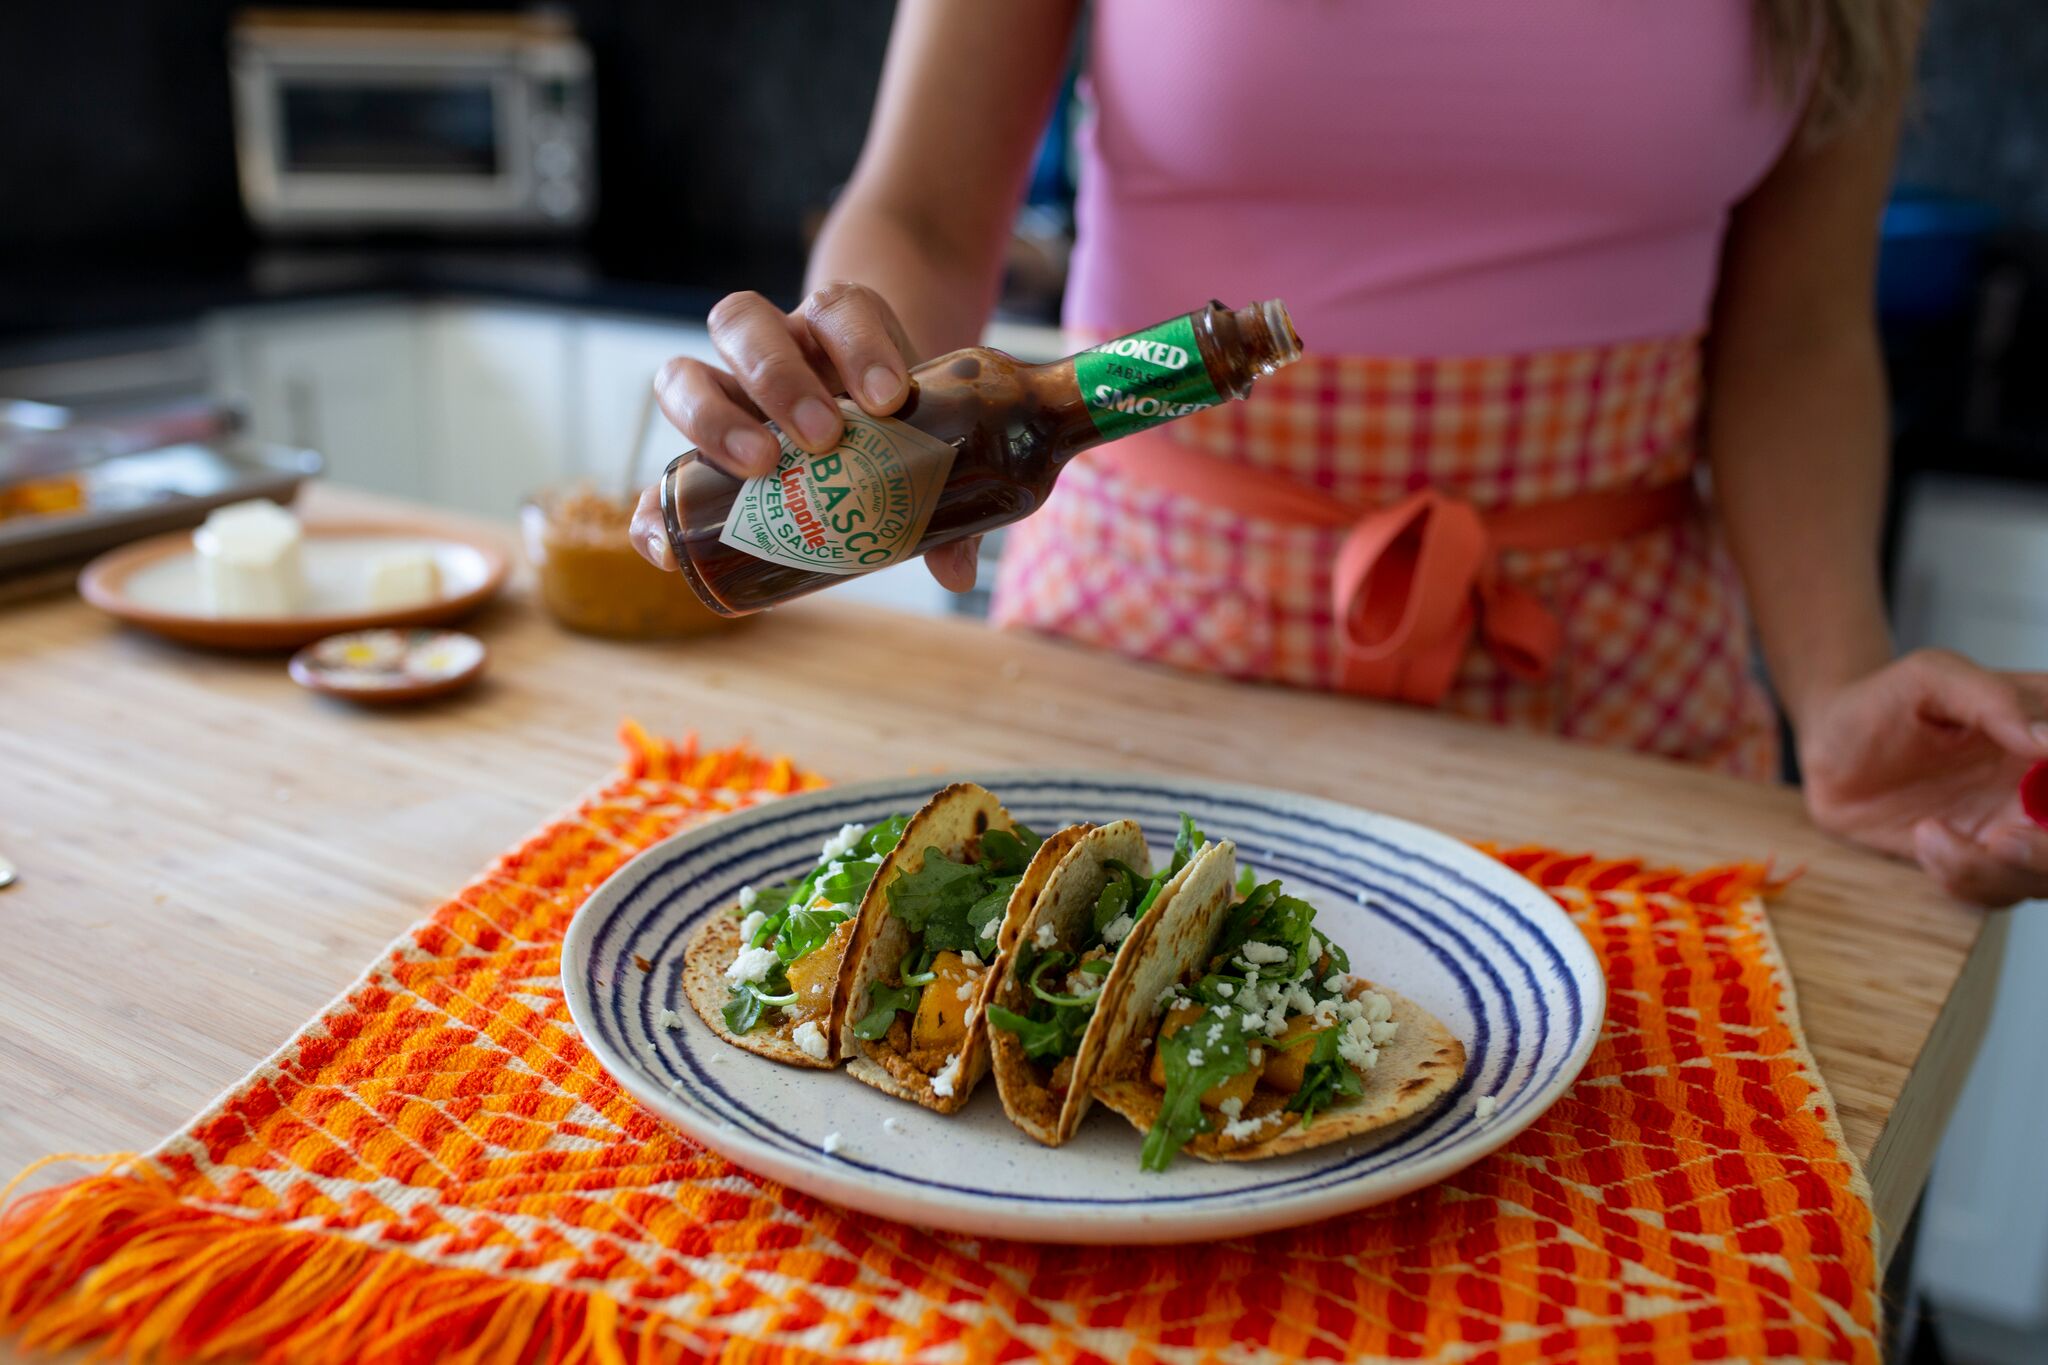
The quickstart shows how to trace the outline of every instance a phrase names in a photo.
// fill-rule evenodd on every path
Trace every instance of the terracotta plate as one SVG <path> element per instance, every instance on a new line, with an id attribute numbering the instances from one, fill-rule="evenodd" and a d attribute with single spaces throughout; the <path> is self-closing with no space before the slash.
<path id="1" fill-rule="evenodd" d="M 304 525 L 303 561 L 312 605 L 308 612 L 287 617 L 220 617 L 207 614 L 201 604 L 197 560 L 190 532 L 178 532 L 141 541 L 110 552 L 92 561 L 81 574 L 78 590 L 87 602 L 116 618 L 175 640 L 230 649 L 292 649 L 332 634 L 381 626 L 435 625 L 453 621 L 476 609 L 499 591 L 509 572 L 509 557 L 491 543 L 442 530 L 385 523 L 315 522 Z M 364 599 L 367 562 L 375 554 L 410 547 L 426 548 L 438 565 L 442 594 L 432 601 L 397 609 L 372 609 Z"/>

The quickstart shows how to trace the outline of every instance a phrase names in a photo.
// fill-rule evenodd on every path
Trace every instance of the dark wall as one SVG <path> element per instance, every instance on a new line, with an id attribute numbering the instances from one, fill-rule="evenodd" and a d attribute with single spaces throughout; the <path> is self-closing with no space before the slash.
<path id="1" fill-rule="evenodd" d="M 2048 7 L 2039 0 L 1934 0 L 1929 13 L 1914 99 L 1900 152 L 1899 175 L 1909 183 L 1985 200 L 1997 206 L 2014 225 L 2048 231 Z"/>
<path id="2" fill-rule="evenodd" d="M 712 254 L 796 266 L 804 213 L 822 204 L 851 167 L 867 120 L 892 7 L 888 0 L 780 0 L 767 4 L 693 3 L 688 0 L 575 0 L 567 6 L 593 51 L 598 80 L 601 199 L 593 245 L 624 267 L 687 279 L 693 258 Z M 56 250 L 231 254 L 248 247 L 234 180 L 225 41 L 232 0 L 8 0 L 0 6 L 0 253 Z M 425 2 L 411 8 L 512 8 L 506 4 Z"/>
<path id="3" fill-rule="evenodd" d="M 703 282 L 741 268 L 781 279 L 798 273 L 804 213 L 822 205 L 850 168 L 864 129 L 892 7 L 889 0 L 772 0 L 768 3 L 694 3 L 690 0 L 572 0 L 569 5 L 596 56 L 600 97 L 601 206 L 592 244 L 601 260 L 624 273 Z M 232 0 L 0 0 L 0 255 L 15 262 L 50 252 L 236 256 L 249 246 L 234 187 L 224 41 Z M 1995 200 L 2018 220 L 2048 228 L 2048 13 L 2038 0 L 1936 0 L 1923 60 L 1921 105 L 1902 156 L 1902 174 L 1912 181 Z M 505 8 L 488 0 L 444 8 Z"/>

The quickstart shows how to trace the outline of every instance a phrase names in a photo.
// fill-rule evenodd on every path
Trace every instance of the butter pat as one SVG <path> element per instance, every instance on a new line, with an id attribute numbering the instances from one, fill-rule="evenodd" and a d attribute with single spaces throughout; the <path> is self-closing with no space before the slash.
<path id="1" fill-rule="evenodd" d="M 202 605 L 209 614 L 220 617 L 281 617 L 302 611 L 307 595 L 302 558 L 301 524 L 290 512 L 267 500 L 251 500 L 214 509 L 194 535 Z"/>
<path id="2" fill-rule="evenodd" d="M 370 559 L 367 566 L 367 605 L 372 610 L 404 608 L 429 603 L 439 597 L 441 589 L 438 565 L 432 553 L 424 547 L 382 551 Z"/>

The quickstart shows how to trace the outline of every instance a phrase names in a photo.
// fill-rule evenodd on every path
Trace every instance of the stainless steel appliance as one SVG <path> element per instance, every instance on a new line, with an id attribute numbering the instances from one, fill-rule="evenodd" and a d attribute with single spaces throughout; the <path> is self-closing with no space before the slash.
<path id="1" fill-rule="evenodd" d="M 258 227 L 279 231 L 348 229 L 567 231 L 588 221 L 594 201 L 593 98 L 589 53 L 564 17 L 546 12 L 516 15 L 262 9 L 241 12 L 232 27 L 231 48 L 239 177 L 246 209 Z"/>

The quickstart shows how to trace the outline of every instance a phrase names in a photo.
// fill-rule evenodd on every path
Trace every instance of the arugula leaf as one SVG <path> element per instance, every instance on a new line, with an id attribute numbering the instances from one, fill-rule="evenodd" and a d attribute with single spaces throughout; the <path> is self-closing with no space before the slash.
<path id="1" fill-rule="evenodd" d="M 1241 898 L 1248 896 L 1259 883 L 1254 869 L 1248 864 L 1244 864 L 1240 866 L 1236 887 L 1237 895 Z"/>
<path id="2" fill-rule="evenodd" d="M 1308 952 L 1315 911 L 1308 902 L 1282 893 L 1279 880 L 1263 882 L 1227 913 L 1221 930 L 1212 948 L 1211 961 L 1229 961 L 1247 942 L 1258 941 L 1293 948 L 1293 959 L 1283 966 L 1278 964 L 1259 973 L 1268 977 L 1297 976 L 1308 964 Z"/>
<path id="3" fill-rule="evenodd" d="M 1098 976 L 1105 975 L 1111 970 L 1112 962 L 1106 958 L 1096 958 L 1081 962 L 1078 969 L 1084 973 Z"/>
<path id="4" fill-rule="evenodd" d="M 888 854 L 897 846 L 908 823 L 909 815 L 898 814 L 890 817 L 867 830 L 849 853 L 855 856 L 864 857 Z"/>
<path id="5" fill-rule="evenodd" d="M 862 861 L 843 865 L 840 872 L 821 878 L 814 888 L 814 896 L 839 904 L 855 903 L 859 901 L 879 869 L 877 864 Z"/>
<path id="6" fill-rule="evenodd" d="M 834 909 L 805 908 L 790 912 L 774 941 L 775 949 L 783 964 L 791 963 L 821 946 L 832 934 L 838 925 L 851 917 L 847 912 Z"/>
<path id="7" fill-rule="evenodd" d="M 878 1040 L 886 1034 L 899 1011 L 915 1012 L 918 1007 L 923 987 L 891 986 L 878 982 L 870 987 L 871 1009 L 851 1028 L 855 1036 L 867 1041 Z"/>
<path id="8" fill-rule="evenodd" d="M 1243 1072 L 1251 1065 L 1242 1023 L 1234 1014 L 1227 1020 L 1208 1014 L 1158 1042 L 1167 1081 L 1160 1113 L 1146 1136 L 1141 1156 L 1141 1169 L 1154 1172 L 1167 1170 L 1176 1154 L 1195 1136 L 1209 1130 L 1210 1124 L 1200 1105 L 1205 1092 Z M 1209 1038 L 1219 1022 L 1222 1026 L 1218 1038 Z M 1190 1060 L 1199 1053 L 1200 1063 Z"/>
<path id="9" fill-rule="evenodd" d="M 1002 916 L 1022 874 L 996 875 L 979 863 L 967 864 L 951 861 L 936 848 L 927 848 L 920 868 L 889 883 L 888 908 L 914 933 L 922 935 L 921 943 L 927 952 L 950 949 L 989 958 L 995 950 Z"/>
<path id="10" fill-rule="evenodd" d="M 980 864 L 988 869 L 999 874 L 1022 874 L 1042 840 L 1026 827 L 1019 825 L 1014 830 L 990 829 L 982 834 L 980 842 Z"/>
<path id="11" fill-rule="evenodd" d="M 765 1007 L 759 994 L 746 984 L 741 984 L 734 987 L 722 1013 L 728 1029 L 737 1034 L 745 1034 L 757 1025 Z"/>
<path id="12" fill-rule="evenodd" d="M 933 917 L 961 913 L 982 896 L 983 878 L 979 866 L 954 862 L 935 847 L 927 847 L 919 870 L 895 878 L 888 887 L 889 909 L 914 933 L 924 932 Z"/>
<path id="13" fill-rule="evenodd" d="M 1094 938 L 1098 940 L 1107 926 L 1129 910 L 1141 878 L 1127 866 L 1113 860 L 1110 864 L 1111 875 L 1098 897 L 1091 919 Z"/>
<path id="14" fill-rule="evenodd" d="M 1181 812 L 1179 829 L 1174 846 L 1169 875 L 1176 873 L 1187 864 L 1206 841 L 1206 837 L 1186 812 Z"/>
<path id="15" fill-rule="evenodd" d="M 1051 1060 L 1073 1055 L 1077 1050 L 1090 1015 L 1079 1011 L 1048 1008 L 1049 1018 L 1038 1019 L 1018 1014 L 999 1005 L 991 1005 L 986 1013 L 990 1025 L 1017 1034 L 1026 1056 L 1035 1060 Z"/>
<path id="16" fill-rule="evenodd" d="M 1314 1050 L 1305 1067 L 1303 1082 L 1286 1107 L 1289 1111 L 1302 1113 L 1302 1126 L 1306 1128 L 1318 1109 L 1326 1108 L 1342 1099 L 1362 1093 L 1362 1082 L 1356 1071 L 1339 1057 L 1338 1044 L 1342 1026 L 1322 1030 L 1316 1034 Z"/>

